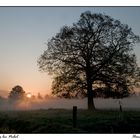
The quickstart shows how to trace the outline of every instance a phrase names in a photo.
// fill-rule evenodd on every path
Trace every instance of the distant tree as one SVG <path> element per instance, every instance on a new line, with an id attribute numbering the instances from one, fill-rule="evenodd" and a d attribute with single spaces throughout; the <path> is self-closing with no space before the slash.
<path id="1" fill-rule="evenodd" d="M 38 63 L 40 70 L 54 74 L 54 79 L 52 87 L 53 93 L 59 96 L 70 97 L 82 96 L 83 97 L 88 97 L 88 109 L 91 110 L 95 109 L 93 98 L 96 94 L 98 90 L 102 88 L 102 95 L 107 93 L 103 89 L 107 89 L 112 93 L 117 93 L 122 94 L 130 94 L 134 86 L 138 81 L 140 76 L 138 67 L 136 63 L 136 57 L 133 51 L 133 46 L 140 40 L 138 36 L 134 34 L 132 30 L 127 24 L 123 24 L 118 20 L 116 20 L 107 15 L 98 13 L 92 13 L 87 11 L 87 12 L 81 14 L 79 21 L 71 26 L 64 26 L 47 44 L 48 48 L 44 52 L 38 60 Z M 110 94 L 109 96 L 114 96 L 114 94 Z"/>
<path id="2" fill-rule="evenodd" d="M 33 94 L 31 97 L 32 100 L 35 100 L 36 98 L 35 94 L 34 96 Z"/>
<path id="3" fill-rule="evenodd" d="M 0 96 L 0 105 L 3 104 L 3 103 L 6 99 L 2 96 Z"/>
<path id="4" fill-rule="evenodd" d="M 18 86 L 13 87 L 10 93 L 9 94 L 8 98 L 14 100 L 14 101 L 21 100 L 25 97 L 25 92 L 21 86 L 17 85 Z"/>
<path id="5" fill-rule="evenodd" d="M 1 96 L 0 95 L 0 100 L 1 100 L 5 99 Z"/>
<path id="6" fill-rule="evenodd" d="M 39 92 L 37 98 L 39 99 L 43 99 L 43 98 Z"/>
<path id="7" fill-rule="evenodd" d="M 44 98 L 47 99 L 50 97 L 48 94 L 45 94 Z"/>

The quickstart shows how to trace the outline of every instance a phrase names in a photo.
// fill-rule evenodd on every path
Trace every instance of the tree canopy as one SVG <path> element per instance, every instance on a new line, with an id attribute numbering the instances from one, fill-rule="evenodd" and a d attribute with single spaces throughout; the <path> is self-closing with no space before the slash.
<path id="1" fill-rule="evenodd" d="M 18 86 L 13 87 L 10 93 L 9 94 L 8 98 L 14 100 L 14 101 L 21 100 L 25 97 L 25 92 L 21 86 L 17 85 Z"/>
<path id="2" fill-rule="evenodd" d="M 88 97 L 88 109 L 92 109 L 96 107 L 94 107 L 93 97 L 105 97 L 103 95 L 109 95 L 106 97 L 124 97 L 129 95 L 133 90 L 132 90 L 136 83 L 138 82 L 140 74 L 139 72 L 139 68 L 136 62 L 136 57 L 133 51 L 133 47 L 140 40 L 138 35 L 135 35 L 130 27 L 126 24 L 121 23 L 120 21 L 113 18 L 107 15 L 99 13 L 92 13 L 87 11 L 82 13 L 79 20 L 71 26 L 65 26 L 60 29 L 60 32 L 55 35 L 47 44 L 47 48 L 38 60 L 38 63 L 40 70 L 50 73 L 54 75 L 54 79 L 52 87 L 53 93 L 59 96 L 68 97 Z"/>

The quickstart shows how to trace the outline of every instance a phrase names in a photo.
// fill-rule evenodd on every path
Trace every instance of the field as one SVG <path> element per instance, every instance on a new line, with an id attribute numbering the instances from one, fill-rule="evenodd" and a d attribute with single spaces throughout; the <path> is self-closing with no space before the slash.
<path id="1" fill-rule="evenodd" d="M 26 134 L 31 133 L 35 134 L 37 133 L 41 134 L 46 133 L 44 134 L 65 133 L 89 133 L 98 134 L 103 133 L 107 134 L 114 133 L 140 133 L 140 112 L 138 111 L 126 111 L 122 112 L 116 111 L 108 111 L 102 110 L 93 112 L 89 112 L 85 110 L 78 110 L 77 113 L 77 127 L 73 128 L 72 110 L 56 109 L 47 109 L 49 110 L 45 110 L 15 111 L 1 111 L 0 114 L 0 133 L 17 133 Z"/>

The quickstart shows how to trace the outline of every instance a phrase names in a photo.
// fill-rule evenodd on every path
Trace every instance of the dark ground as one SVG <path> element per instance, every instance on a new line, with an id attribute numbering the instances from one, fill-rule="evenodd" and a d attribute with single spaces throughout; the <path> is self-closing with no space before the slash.
<path id="1" fill-rule="evenodd" d="M 43 133 L 47 134 L 54 133 L 84 133 L 101 134 L 99 133 L 107 134 L 116 133 L 114 134 L 126 133 L 124 134 L 133 133 L 140 133 L 140 112 L 138 111 L 126 111 L 122 112 L 116 111 L 108 111 L 102 110 L 93 112 L 89 112 L 85 110 L 78 110 L 77 113 L 77 127 L 73 128 L 72 110 L 56 109 L 51 109 L 47 110 L 41 110 L 19 111 L 0 111 L 0 133 L 15 133 L 26 134 L 31 133 L 35 134 L 38 133 L 43 134 Z"/>

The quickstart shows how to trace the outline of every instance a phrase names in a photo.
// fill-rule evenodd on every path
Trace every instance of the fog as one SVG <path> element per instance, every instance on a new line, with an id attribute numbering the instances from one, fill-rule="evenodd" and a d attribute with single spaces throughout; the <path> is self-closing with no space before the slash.
<path id="1" fill-rule="evenodd" d="M 77 106 L 80 109 L 86 109 L 87 107 L 87 99 L 62 99 L 54 97 L 47 97 L 49 98 L 39 99 L 28 99 L 21 101 L 15 102 L 11 102 L 7 99 L 6 98 L 0 99 L 0 110 L 27 110 L 44 109 L 72 109 L 73 106 Z M 119 109 L 119 102 L 121 102 L 124 111 L 126 109 L 135 110 L 140 110 L 140 97 L 138 96 L 134 96 L 132 97 L 121 99 L 94 99 L 95 105 L 96 108 L 99 109 Z"/>

